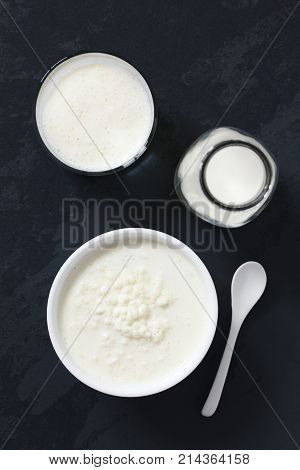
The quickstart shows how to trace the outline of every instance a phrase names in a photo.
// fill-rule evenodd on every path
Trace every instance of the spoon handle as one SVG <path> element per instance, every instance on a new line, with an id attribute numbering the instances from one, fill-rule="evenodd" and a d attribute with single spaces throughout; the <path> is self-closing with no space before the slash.
<path id="1" fill-rule="evenodd" d="M 231 325 L 231 329 L 219 368 L 217 373 L 213 384 L 207 399 L 202 410 L 202 415 L 206 417 L 212 416 L 216 410 L 218 406 L 225 382 L 230 364 L 235 344 L 240 328 L 235 326 Z"/>

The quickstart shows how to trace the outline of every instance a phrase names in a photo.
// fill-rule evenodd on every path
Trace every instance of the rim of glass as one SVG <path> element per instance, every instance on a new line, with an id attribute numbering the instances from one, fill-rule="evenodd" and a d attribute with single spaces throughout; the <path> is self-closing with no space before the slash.
<path id="1" fill-rule="evenodd" d="M 139 70 L 129 62 L 116 55 L 102 52 L 92 51 L 88 51 L 84 52 L 76 53 L 67 56 L 61 59 L 51 66 L 49 70 L 45 73 L 40 82 L 35 101 L 34 112 L 35 128 L 39 138 L 39 140 L 49 156 L 57 162 L 61 166 L 73 172 L 84 175 L 93 176 L 102 176 L 114 174 L 130 166 L 138 160 L 148 149 L 156 131 L 157 125 L 157 110 L 153 94 L 147 81 Z M 39 130 L 37 115 L 38 101 L 45 82 L 55 70 L 56 68 L 60 66 L 65 62 L 76 57 L 82 56 L 85 55 L 97 55 L 110 57 L 126 64 L 136 72 L 142 79 L 148 88 L 153 104 L 153 124 L 149 135 L 142 148 L 135 155 L 131 157 L 123 164 L 117 167 L 102 171 L 92 171 L 80 169 L 67 164 L 54 154 L 52 150 L 48 146 L 44 140 Z"/>
<path id="2" fill-rule="evenodd" d="M 241 140 L 231 139 L 218 144 L 210 150 L 204 158 L 201 165 L 199 177 L 200 179 L 200 183 L 204 193 L 209 200 L 223 209 L 234 211 L 240 211 L 252 208 L 253 207 L 263 200 L 270 187 L 272 176 L 272 171 L 271 166 L 267 157 L 259 148 L 252 144 Z M 232 205 L 223 203 L 214 196 L 209 189 L 206 180 L 206 174 L 207 166 L 212 157 L 221 149 L 230 146 L 241 146 L 246 147 L 253 151 L 261 160 L 264 166 L 266 177 L 265 182 L 258 195 L 252 200 L 246 203 L 237 205 Z"/>

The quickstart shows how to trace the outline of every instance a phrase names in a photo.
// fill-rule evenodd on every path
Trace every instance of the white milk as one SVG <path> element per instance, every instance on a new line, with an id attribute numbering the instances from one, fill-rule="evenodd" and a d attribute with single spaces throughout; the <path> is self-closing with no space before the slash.
<path id="1" fill-rule="evenodd" d="M 243 205 L 248 203 L 255 199 L 261 191 L 266 181 L 266 173 L 264 164 L 259 156 L 252 149 L 242 146 L 232 145 L 219 149 L 210 159 L 207 165 L 205 173 L 206 183 L 211 194 L 220 202 L 227 205 Z"/>
<path id="2" fill-rule="evenodd" d="M 123 245 L 102 251 L 83 263 L 71 277 L 65 287 L 59 309 L 59 325 L 66 349 L 71 346 L 69 354 L 73 362 L 86 374 L 103 385 L 153 384 L 157 381 L 166 380 L 187 363 L 199 348 L 199 342 L 210 326 L 207 314 L 201 305 L 207 304 L 207 294 L 199 274 L 195 267 L 180 251 L 159 243 L 154 248 L 149 241 L 143 241 L 139 247 L 129 248 Z M 170 255 L 186 279 L 186 283 L 171 260 Z M 197 293 L 198 300 L 192 290 Z"/>
<path id="3" fill-rule="evenodd" d="M 249 222 L 261 212 L 270 200 L 277 183 L 277 167 L 271 155 L 264 146 L 255 139 L 244 132 L 231 128 L 218 128 L 204 134 L 189 147 L 178 164 L 175 179 L 175 187 L 179 197 L 199 216 L 210 223 L 227 227 L 239 227 Z"/>
<path id="4" fill-rule="evenodd" d="M 147 84 L 141 75 L 132 66 L 120 59 L 109 55 L 97 53 L 89 53 L 80 55 L 67 60 L 56 66 L 43 83 L 37 100 L 36 113 L 38 129 L 45 144 L 54 155 L 65 164 L 79 170 L 90 172 L 98 172 L 110 170 L 130 163 L 143 152 L 153 127 L 154 119 L 154 106 L 152 96 Z"/>

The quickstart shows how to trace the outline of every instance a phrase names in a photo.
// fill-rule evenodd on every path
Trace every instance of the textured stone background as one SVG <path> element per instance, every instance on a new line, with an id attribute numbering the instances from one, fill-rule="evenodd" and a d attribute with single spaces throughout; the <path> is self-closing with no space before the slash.
<path id="1" fill-rule="evenodd" d="M 84 51 L 102 51 L 119 55 L 133 64 L 144 74 L 154 92 L 160 118 L 152 154 L 121 174 L 133 198 L 169 198 L 176 164 L 184 149 L 205 130 L 213 127 L 251 72 L 296 3 L 296 0 L 186 0 L 112 1 L 4 0 L 4 4 L 47 68 L 64 56 Z M 43 67 L 4 8 L 0 4 L 0 91 L 1 95 L 0 120 L 1 144 L 0 186 L 1 234 L 1 330 L 0 353 L 1 387 L 1 438 L 4 442 L 57 361 L 48 336 L 46 321 L 46 305 L 49 288 L 58 269 L 70 254 L 62 249 L 62 199 L 66 197 L 100 200 L 113 195 L 122 202 L 129 197 L 115 176 L 89 179 L 64 170 L 47 157 L 37 138 L 33 111 L 40 80 L 44 74 Z M 300 121 L 299 7 L 221 123 L 246 130 L 261 139 L 277 157 L 280 170 L 279 186 L 272 203 L 256 221 L 232 233 L 238 250 L 234 252 L 209 250 L 199 253 L 215 280 L 220 302 L 219 326 L 228 333 L 230 321 L 230 284 L 232 275 L 239 264 L 250 259 L 262 262 L 269 276 L 268 290 L 248 319 L 237 343 L 237 351 L 296 441 L 300 441 L 300 395 L 299 288 L 299 252 L 300 188 L 299 175 Z M 190 377 L 174 388 L 157 396 L 138 399 L 124 399 L 105 396 L 82 385 L 61 366 L 57 369 L 24 419 L 6 444 L 6 448 L 125 448 L 200 448 L 209 449 L 294 448 L 295 444 L 238 362 L 233 360 L 220 408 L 212 419 L 202 418 L 200 412 L 210 387 L 224 347 L 222 336 L 218 333 L 204 361 Z M 192 218 L 193 229 L 212 231 L 212 226 Z M 184 241 L 187 235 L 183 230 L 178 236 Z M 214 229 L 217 236 L 222 235 L 222 229 Z"/>

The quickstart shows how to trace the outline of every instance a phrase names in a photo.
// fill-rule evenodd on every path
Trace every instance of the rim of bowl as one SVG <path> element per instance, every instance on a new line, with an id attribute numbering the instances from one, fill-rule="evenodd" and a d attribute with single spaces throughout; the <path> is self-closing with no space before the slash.
<path id="1" fill-rule="evenodd" d="M 129 62 L 116 55 L 94 51 L 88 51 L 69 55 L 59 60 L 45 73 L 40 82 L 36 98 L 34 113 L 35 127 L 41 144 L 46 151 L 48 156 L 55 160 L 59 165 L 71 171 L 82 175 L 93 176 L 103 176 L 116 173 L 130 166 L 138 160 L 148 149 L 154 137 L 157 127 L 157 109 L 152 91 L 146 79 L 138 69 Z M 68 61 L 84 55 L 93 55 L 110 57 L 124 63 L 128 67 L 134 70 L 137 75 L 140 76 L 142 82 L 144 82 L 152 100 L 153 108 L 153 124 L 150 133 L 143 146 L 135 155 L 131 157 L 124 163 L 114 168 L 102 171 L 91 171 L 78 168 L 69 165 L 58 157 L 47 144 L 45 140 L 44 140 L 40 131 L 39 120 L 37 117 L 38 111 L 38 103 L 44 85 L 47 79 L 50 79 L 51 74 L 56 71 L 56 69 Z"/>
<path id="2" fill-rule="evenodd" d="M 60 360 L 70 373 L 81 382 L 95 390 L 109 395 L 121 397 L 139 397 L 151 395 L 164 391 L 174 386 L 183 380 L 195 370 L 205 357 L 212 343 L 215 334 L 218 318 L 218 303 L 216 289 L 210 273 L 203 262 L 187 245 L 175 238 L 165 233 L 150 229 L 138 228 L 127 228 L 104 233 L 94 238 L 85 243 L 74 252 L 65 262 L 59 270 L 52 284 L 48 298 L 47 311 L 47 322 L 49 334 L 53 347 Z M 94 250 L 101 250 L 101 242 L 121 241 L 129 233 L 146 240 L 155 240 L 162 243 L 170 242 L 183 251 L 184 255 L 190 260 L 199 273 L 205 283 L 207 295 L 206 307 L 209 312 L 205 336 L 199 343 L 199 348 L 193 354 L 190 359 L 172 373 L 169 377 L 155 381 L 151 385 L 132 383 L 124 385 L 101 384 L 101 380 L 92 377 L 86 373 L 69 357 L 68 350 L 63 344 L 63 340 L 59 331 L 58 322 L 58 313 L 57 304 L 65 282 L 70 274 L 74 271 L 83 259 Z M 198 336 L 201 340 L 201 331 Z"/>

